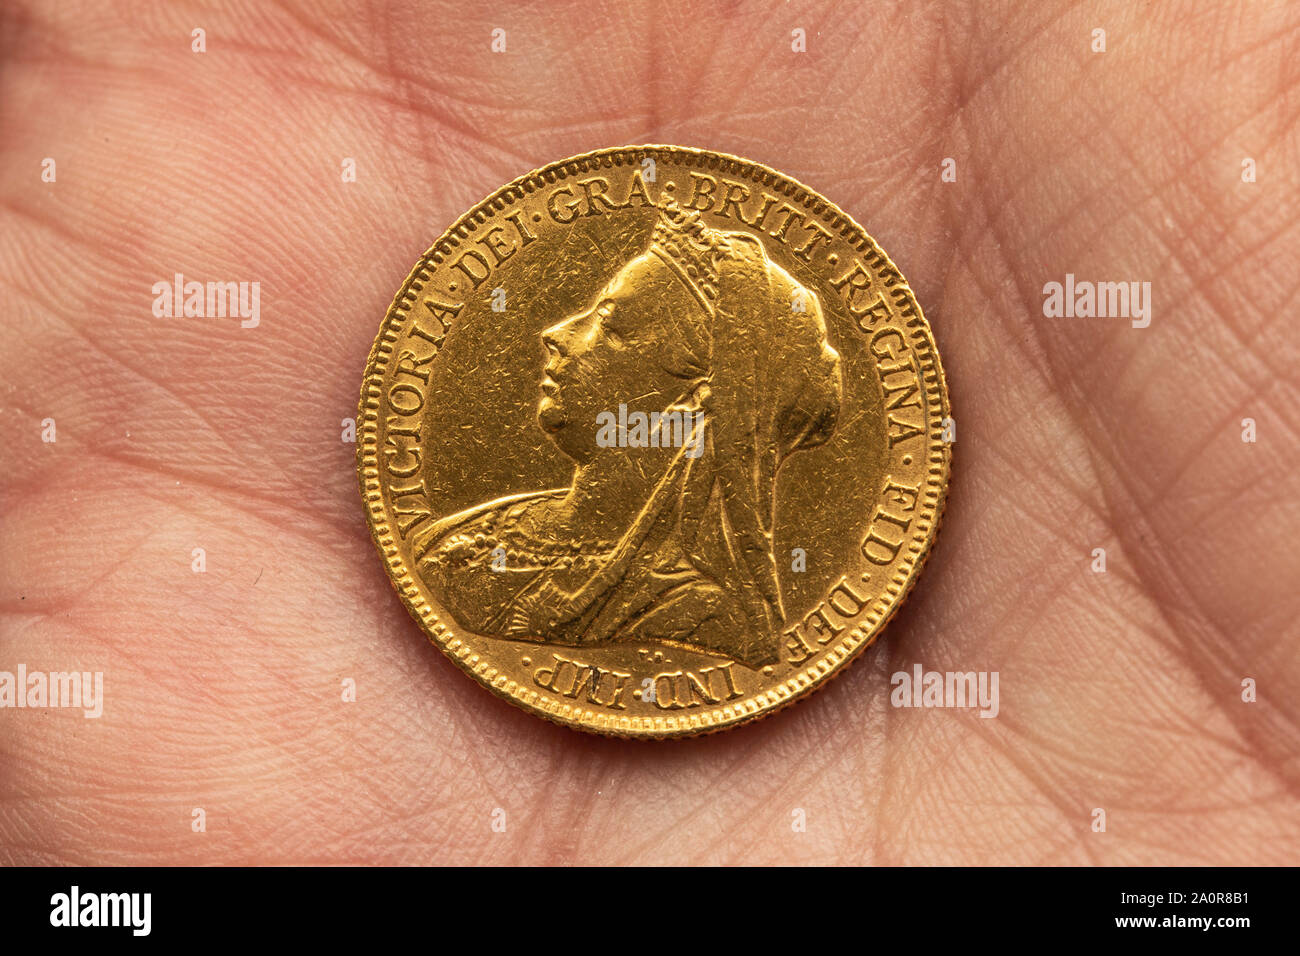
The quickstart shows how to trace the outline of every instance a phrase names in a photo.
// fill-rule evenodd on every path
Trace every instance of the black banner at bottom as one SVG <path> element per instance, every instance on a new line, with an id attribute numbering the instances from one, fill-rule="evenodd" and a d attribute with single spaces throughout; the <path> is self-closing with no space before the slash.
<path id="1" fill-rule="evenodd" d="M 1282 929 L 1281 900 L 1294 875 L 1289 869 L 1132 868 L 1128 869 L 653 869 L 595 870 L 576 867 L 557 872 L 529 869 L 351 868 L 8 868 L 0 871 L 0 907 L 8 939 L 76 937 L 76 944 L 197 941 L 214 944 L 283 939 L 298 944 L 376 941 L 392 931 L 436 940 L 454 927 L 456 939 L 481 933 L 484 944 L 513 939 L 571 946 L 732 947 L 739 943 L 810 945 L 829 932 L 849 931 L 871 946 L 876 933 L 904 932 L 920 944 L 1108 938 L 1184 944 L 1194 938 L 1231 946 L 1258 929 Z"/>

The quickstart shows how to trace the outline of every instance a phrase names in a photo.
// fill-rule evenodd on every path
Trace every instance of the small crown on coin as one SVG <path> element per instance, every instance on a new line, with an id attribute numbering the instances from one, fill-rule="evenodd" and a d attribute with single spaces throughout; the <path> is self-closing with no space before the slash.
<path id="1" fill-rule="evenodd" d="M 661 215 L 653 230 L 652 245 L 676 264 L 689 282 L 709 301 L 716 300 L 720 262 L 726 251 L 726 242 L 722 235 L 704 224 L 698 211 L 684 211 L 675 200 L 669 200 L 659 207 Z"/>

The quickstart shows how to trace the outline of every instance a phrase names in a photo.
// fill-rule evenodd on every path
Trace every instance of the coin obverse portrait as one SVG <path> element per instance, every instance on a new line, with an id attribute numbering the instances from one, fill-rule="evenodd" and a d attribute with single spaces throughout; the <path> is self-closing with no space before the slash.
<path id="1" fill-rule="evenodd" d="M 776 662 L 785 619 L 772 544 L 776 473 L 788 456 L 825 442 L 835 427 L 841 402 L 840 357 L 829 342 L 818 298 L 767 257 L 760 238 L 745 233 L 719 231 L 669 201 L 662 206 L 649 248 L 625 263 L 583 311 L 560 318 L 542 334 L 545 358 L 536 423 L 574 464 L 571 485 L 496 498 L 436 522 L 415 540 L 419 574 L 462 626 L 479 633 L 566 646 L 666 642 L 722 654 L 755 668 Z M 642 441 L 600 443 L 599 418 L 620 408 L 643 425 Z"/>

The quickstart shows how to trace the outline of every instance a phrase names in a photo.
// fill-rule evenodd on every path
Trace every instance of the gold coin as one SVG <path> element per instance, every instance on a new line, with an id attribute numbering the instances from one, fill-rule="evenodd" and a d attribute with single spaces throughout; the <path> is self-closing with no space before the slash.
<path id="1" fill-rule="evenodd" d="M 502 187 L 463 216 L 421 258 L 395 298 L 371 351 L 361 390 L 357 460 L 363 502 L 375 542 L 400 598 L 431 641 L 488 690 L 543 717 L 578 729 L 625 737 L 668 738 L 711 732 L 762 717 L 824 685 L 870 645 L 910 590 L 935 538 L 946 492 L 952 435 L 944 377 L 928 325 L 906 281 L 863 228 L 828 200 L 770 167 L 724 154 L 670 145 L 603 149 L 551 164 Z"/>

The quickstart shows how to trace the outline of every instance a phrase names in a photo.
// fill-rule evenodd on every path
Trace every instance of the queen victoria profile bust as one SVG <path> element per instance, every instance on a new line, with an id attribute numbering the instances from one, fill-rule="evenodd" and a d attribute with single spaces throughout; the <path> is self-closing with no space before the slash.
<path id="1" fill-rule="evenodd" d="M 461 627 L 480 634 L 567 646 L 665 643 L 732 658 L 752 668 L 777 662 L 785 616 L 772 545 L 776 475 L 786 456 L 826 442 L 836 425 L 841 397 L 840 357 L 830 345 L 818 298 L 767 257 L 760 239 L 746 233 L 716 231 L 671 201 L 662 207 L 647 250 L 625 263 L 585 309 L 552 325 L 541 336 L 547 354 L 537 415 L 539 425 L 575 465 L 571 485 L 491 500 L 427 526 L 414 540 L 418 573 Z M 630 417 L 679 423 L 672 440 L 620 444 L 601 439 L 599 422 L 622 410 Z"/>

